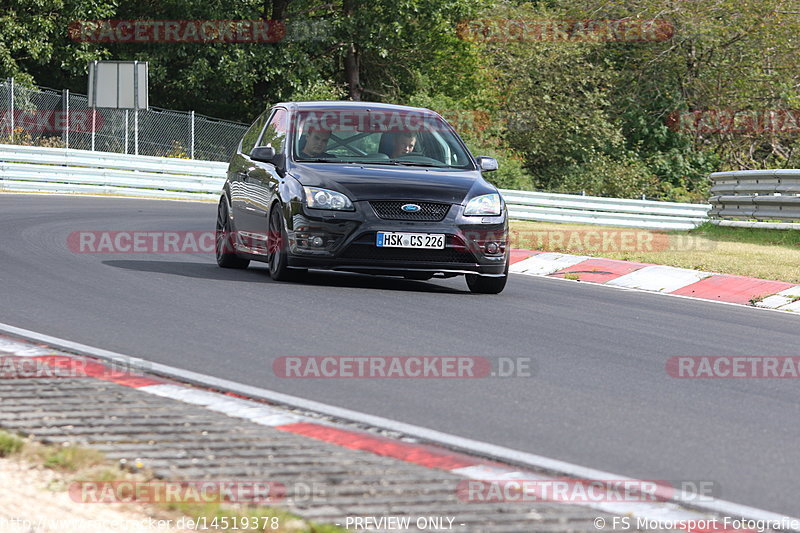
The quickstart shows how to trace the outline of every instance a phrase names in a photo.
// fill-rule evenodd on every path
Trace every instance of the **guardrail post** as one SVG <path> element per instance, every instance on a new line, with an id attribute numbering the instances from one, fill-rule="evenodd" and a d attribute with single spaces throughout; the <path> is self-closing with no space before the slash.
<path id="1" fill-rule="evenodd" d="M 15 112 L 14 87 L 14 77 L 9 78 L 10 96 L 10 108 L 10 123 L 11 129 L 10 136 L 10 140 L 13 145 L 14 141 L 15 116 Z"/>
<path id="2" fill-rule="evenodd" d="M 191 123 L 190 146 L 190 158 L 194 160 L 195 144 L 195 111 L 192 109 L 190 117 Z"/>
<path id="3" fill-rule="evenodd" d="M 69 89 L 63 89 L 63 101 L 62 108 L 65 113 L 65 124 L 63 134 L 64 139 L 66 148 L 69 148 L 69 93 Z"/>

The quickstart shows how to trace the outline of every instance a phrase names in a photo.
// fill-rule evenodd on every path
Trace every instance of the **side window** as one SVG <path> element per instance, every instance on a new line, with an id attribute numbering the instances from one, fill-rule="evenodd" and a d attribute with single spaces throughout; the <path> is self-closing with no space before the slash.
<path id="1" fill-rule="evenodd" d="M 288 112 L 284 109 L 277 109 L 273 115 L 257 146 L 271 146 L 275 149 L 276 153 L 281 153 L 284 149 L 288 127 Z"/>
<path id="2" fill-rule="evenodd" d="M 241 144 L 241 152 L 248 155 L 254 147 L 257 140 L 263 129 L 269 115 L 269 110 L 260 115 L 246 132 L 243 137 Z"/>

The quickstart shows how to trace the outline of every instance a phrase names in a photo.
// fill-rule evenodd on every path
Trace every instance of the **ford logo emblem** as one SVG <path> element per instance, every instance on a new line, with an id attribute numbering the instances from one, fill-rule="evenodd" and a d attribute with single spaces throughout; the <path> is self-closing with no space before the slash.
<path id="1" fill-rule="evenodd" d="M 419 205 L 415 204 L 406 204 L 401 207 L 402 211 L 409 212 L 416 212 L 420 210 L 421 208 Z"/>

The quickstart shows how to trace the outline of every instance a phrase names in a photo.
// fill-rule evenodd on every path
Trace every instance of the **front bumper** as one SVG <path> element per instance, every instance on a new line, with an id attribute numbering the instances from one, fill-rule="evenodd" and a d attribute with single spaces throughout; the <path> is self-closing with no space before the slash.
<path id="1" fill-rule="evenodd" d="M 288 267 L 394 274 L 406 272 L 421 272 L 455 274 L 478 274 L 488 276 L 504 276 L 508 255 L 508 225 L 506 213 L 492 217 L 463 217 L 463 206 L 457 204 L 451 205 L 443 220 L 435 222 L 408 220 L 389 220 L 379 217 L 368 201 L 354 202 L 355 212 L 343 212 L 309 209 L 300 203 L 292 204 L 288 232 Z M 445 248 L 440 250 L 376 247 L 376 233 L 379 231 L 445 234 Z M 494 242 L 498 248 L 497 253 L 487 253 L 486 246 Z"/>

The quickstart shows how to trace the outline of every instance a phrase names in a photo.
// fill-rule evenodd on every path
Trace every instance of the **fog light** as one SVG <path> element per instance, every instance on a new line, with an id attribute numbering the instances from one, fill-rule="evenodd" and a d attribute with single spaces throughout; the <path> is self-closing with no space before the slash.
<path id="1" fill-rule="evenodd" d="M 310 239 L 310 241 L 312 245 L 317 247 L 321 247 L 324 245 L 324 241 L 322 237 L 319 236 L 315 236 Z"/>
<path id="2" fill-rule="evenodd" d="M 498 253 L 499 249 L 499 245 L 495 242 L 491 242 L 485 245 L 486 253 L 490 254 L 494 254 Z"/>

